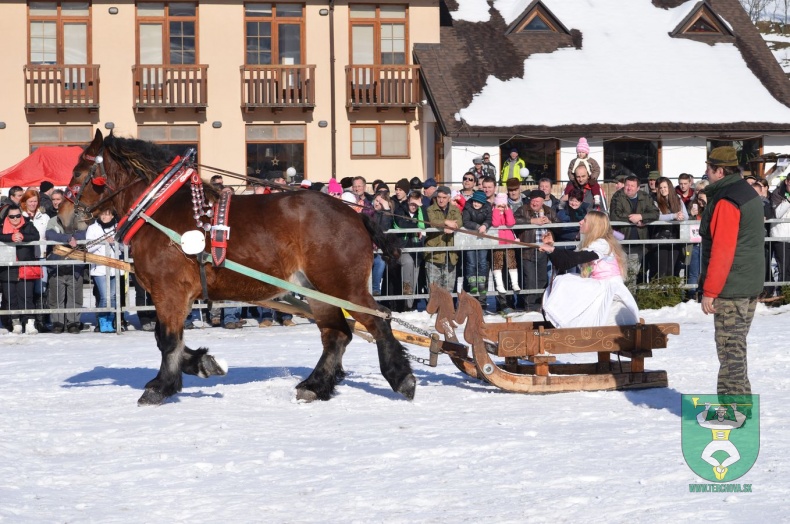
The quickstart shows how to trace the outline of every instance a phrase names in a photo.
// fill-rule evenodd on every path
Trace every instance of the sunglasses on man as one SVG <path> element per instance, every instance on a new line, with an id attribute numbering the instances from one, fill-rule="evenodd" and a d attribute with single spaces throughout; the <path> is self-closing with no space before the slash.
<path id="1" fill-rule="evenodd" d="M 22 217 L 22 215 L 20 214 L 10 215 L 10 214 L 6 216 L 10 219 L 17 219 Z"/>
<path id="2" fill-rule="evenodd" d="M 470 181 L 474 182 L 475 180 L 474 178 L 468 177 L 463 177 L 463 181 Z"/>

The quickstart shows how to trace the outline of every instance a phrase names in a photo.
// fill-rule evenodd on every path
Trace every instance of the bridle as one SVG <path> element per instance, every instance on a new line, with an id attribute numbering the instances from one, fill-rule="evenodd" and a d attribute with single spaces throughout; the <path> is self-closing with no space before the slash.
<path id="1" fill-rule="evenodd" d="M 136 178 L 126 185 L 116 189 L 110 182 L 106 172 L 103 155 L 104 145 L 102 145 L 95 156 L 90 155 L 83 153 L 82 159 L 93 162 L 84 181 L 79 185 L 68 186 L 65 193 L 65 197 L 73 203 L 76 212 L 88 217 L 92 216 L 93 212 L 105 203 L 113 199 L 116 195 L 144 179 Z M 81 199 L 84 189 L 89 183 L 101 187 L 107 187 L 110 191 L 110 193 L 102 197 L 93 205 L 87 206 L 81 202 Z M 97 169 L 101 172 L 101 176 L 96 176 Z"/>

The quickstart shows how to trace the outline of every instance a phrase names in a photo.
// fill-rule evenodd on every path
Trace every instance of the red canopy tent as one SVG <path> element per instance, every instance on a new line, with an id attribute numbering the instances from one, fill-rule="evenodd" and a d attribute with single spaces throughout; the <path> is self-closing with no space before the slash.
<path id="1" fill-rule="evenodd" d="M 48 180 L 56 186 L 66 186 L 71 178 L 73 169 L 84 149 L 78 146 L 60 147 L 41 147 L 36 149 L 31 155 L 12 167 L 0 172 L 0 188 L 8 188 L 16 185 L 26 188 L 32 186 L 38 187 L 43 180 Z"/>

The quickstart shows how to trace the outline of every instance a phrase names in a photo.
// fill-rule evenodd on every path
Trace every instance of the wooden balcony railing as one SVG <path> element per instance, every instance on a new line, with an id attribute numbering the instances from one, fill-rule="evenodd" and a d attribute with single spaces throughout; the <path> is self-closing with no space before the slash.
<path id="1" fill-rule="evenodd" d="M 405 111 L 414 110 L 419 104 L 419 65 L 361 65 L 346 67 L 347 107 L 351 111 L 367 107 L 379 110 L 391 108 L 401 108 Z"/>
<path id="2" fill-rule="evenodd" d="M 149 108 L 163 108 L 167 110 L 174 110 L 180 108 L 193 108 L 197 111 L 204 111 L 207 107 L 207 65 L 136 65 L 132 67 L 133 73 L 134 104 L 136 111 L 142 111 Z"/>
<path id="3" fill-rule="evenodd" d="M 301 108 L 305 111 L 313 110 L 315 106 L 315 65 L 246 65 L 240 67 L 241 77 L 241 92 L 242 108 L 247 111 L 252 111 L 258 108 L 270 108 L 273 112 L 287 108 Z"/>
<path id="4" fill-rule="evenodd" d="M 95 112 L 99 107 L 99 65 L 47 65 L 29 64 L 24 66 L 25 84 L 25 110 L 29 112 L 39 109 L 55 109 L 62 111 L 69 109 L 87 109 Z"/>

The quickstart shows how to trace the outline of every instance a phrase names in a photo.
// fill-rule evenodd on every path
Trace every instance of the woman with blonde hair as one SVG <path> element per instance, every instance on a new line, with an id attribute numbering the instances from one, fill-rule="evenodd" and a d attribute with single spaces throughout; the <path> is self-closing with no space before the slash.
<path id="1" fill-rule="evenodd" d="M 616 325 L 631 325 L 639 322 L 639 314 L 637 304 L 624 282 L 627 272 L 627 256 L 614 235 L 607 215 L 599 211 L 589 211 L 580 223 L 581 241 L 576 251 L 563 249 L 555 250 L 552 237 L 545 238 L 539 249 L 547 253 L 555 271 L 561 273 L 575 266 L 580 266 L 580 274 L 561 274 L 554 278 L 544 294 L 543 309 L 546 318 L 557 327 L 574 327 Z"/>

